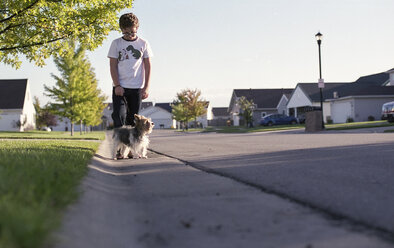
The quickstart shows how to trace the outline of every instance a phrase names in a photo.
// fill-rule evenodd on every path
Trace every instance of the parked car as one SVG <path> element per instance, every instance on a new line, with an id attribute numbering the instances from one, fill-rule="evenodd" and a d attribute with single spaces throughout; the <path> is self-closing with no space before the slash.
<path id="1" fill-rule="evenodd" d="M 281 114 L 269 114 L 261 119 L 260 121 L 260 125 L 269 126 L 275 125 L 290 124 L 296 124 L 298 123 L 298 119 L 293 116 L 289 116 Z"/>
<path id="2" fill-rule="evenodd" d="M 392 102 L 390 102 L 383 104 L 382 109 L 382 119 L 384 120 L 388 120 L 388 122 L 394 122 L 394 101 Z"/>
<path id="3" fill-rule="evenodd" d="M 49 127 L 42 127 L 42 129 L 40 130 L 50 132 L 53 130 Z"/>
<path id="4" fill-rule="evenodd" d="M 302 114 L 298 114 L 297 118 L 299 123 L 302 124 L 304 124 L 306 120 L 306 117 L 304 113 Z"/>

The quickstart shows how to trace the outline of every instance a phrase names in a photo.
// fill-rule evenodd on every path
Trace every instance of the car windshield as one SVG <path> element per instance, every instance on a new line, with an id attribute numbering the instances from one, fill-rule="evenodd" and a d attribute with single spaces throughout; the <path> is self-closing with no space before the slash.
<path id="1" fill-rule="evenodd" d="M 383 105 L 382 110 L 384 112 L 390 112 L 394 110 L 394 103 L 390 103 L 392 102 L 388 103 L 387 103 Z"/>

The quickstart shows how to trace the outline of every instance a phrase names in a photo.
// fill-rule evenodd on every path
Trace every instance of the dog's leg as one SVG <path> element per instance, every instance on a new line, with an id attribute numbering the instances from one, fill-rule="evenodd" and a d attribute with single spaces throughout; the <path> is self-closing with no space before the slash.
<path id="1" fill-rule="evenodd" d="M 133 146 L 132 148 L 130 145 L 129 150 L 127 154 L 127 156 L 129 159 L 133 159 L 134 158 L 133 151 Z"/>
<path id="2" fill-rule="evenodd" d="M 141 158 L 141 156 L 140 147 L 138 143 L 136 146 L 135 144 L 132 148 L 134 149 L 132 149 L 134 157 L 132 158 L 136 159 Z"/>
<path id="3" fill-rule="evenodd" d="M 147 155 L 147 147 L 142 147 L 142 158 L 147 159 L 148 158 Z"/>
<path id="4" fill-rule="evenodd" d="M 121 147 L 120 154 L 122 158 L 126 158 L 124 157 L 127 156 L 126 151 L 127 153 L 128 147 L 128 146 L 122 143 L 121 142 Z"/>
<path id="5" fill-rule="evenodd" d="M 129 153 L 130 151 L 130 147 L 126 145 L 124 145 L 123 156 L 124 158 L 128 158 Z"/>
<path id="6" fill-rule="evenodd" d="M 132 153 L 133 151 L 133 158 L 137 159 L 141 157 L 139 149 L 140 149 L 138 145 L 134 145 L 136 146 L 133 146 Z"/>
<path id="7" fill-rule="evenodd" d="M 115 139 L 113 146 L 112 152 L 113 160 L 117 160 L 117 153 L 119 149 L 119 142 L 116 140 Z"/>

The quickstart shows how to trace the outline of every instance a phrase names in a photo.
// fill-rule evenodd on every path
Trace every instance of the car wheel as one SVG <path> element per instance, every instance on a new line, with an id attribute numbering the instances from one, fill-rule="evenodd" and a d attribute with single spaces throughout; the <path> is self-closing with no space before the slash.
<path id="1" fill-rule="evenodd" d="M 294 125 L 298 123 L 294 120 L 292 121 L 291 122 L 292 125 Z"/>
<path id="2" fill-rule="evenodd" d="M 273 126 L 273 122 L 268 122 L 267 126 L 268 125 L 269 126 Z"/>

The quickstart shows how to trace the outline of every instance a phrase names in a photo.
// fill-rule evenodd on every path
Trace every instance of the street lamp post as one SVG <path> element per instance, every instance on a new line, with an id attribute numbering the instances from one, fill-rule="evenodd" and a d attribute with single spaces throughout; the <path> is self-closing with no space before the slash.
<path id="1" fill-rule="evenodd" d="M 321 48 L 322 36 L 323 36 L 319 31 L 315 36 L 318 44 L 319 58 L 319 80 L 318 85 L 320 92 L 320 104 L 322 116 L 322 129 L 326 128 L 324 126 L 323 106 L 323 101 L 322 88 L 324 88 L 324 81 L 322 77 L 321 66 Z"/>

